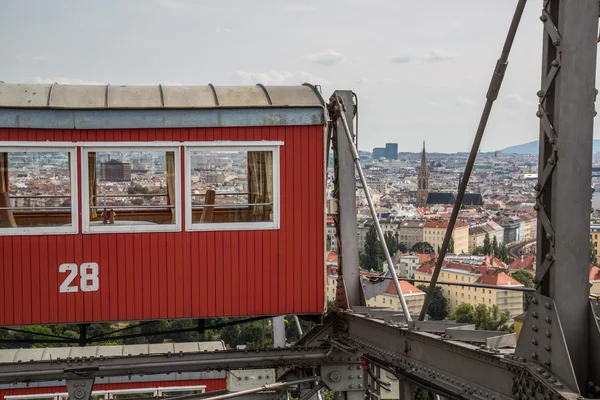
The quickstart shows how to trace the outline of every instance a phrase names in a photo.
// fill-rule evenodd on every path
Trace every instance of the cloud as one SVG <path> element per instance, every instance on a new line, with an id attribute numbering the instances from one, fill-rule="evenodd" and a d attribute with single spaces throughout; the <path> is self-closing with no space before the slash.
<path id="1" fill-rule="evenodd" d="M 329 49 L 327 51 L 310 55 L 309 58 L 315 63 L 327 66 L 332 66 L 344 62 L 345 58 L 342 54 L 338 53 L 333 50 Z"/>
<path id="2" fill-rule="evenodd" d="M 517 94 L 506 95 L 502 100 L 506 107 L 511 108 L 527 108 L 534 107 L 535 103 L 527 101 Z"/>
<path id="3" fill-rule="evenodd" d="M 33 55 L 32 60 L 37 61 L 53 63 L 57 63 L 62 62 L 62 60 L 58 58 L 46 56 L 42 56 L 38 55 L 39 56 L 34 56 Z"/>
<path id="4" fill-rule="evenodd" d="M 252 84 L 261 83 L 267 85 L 301 84 L 305 82 L 320 85 L 331 85 L 331 82 L 325 79 L 304 71 L 278 71 L 258 72 L 236 71 L 233 75 L 243 84 Z"/>
<path id="5" fill-rule="evenodd" d="M 218 34 L 231 34 L 233 30 L 226 28 L 217 27 L 216 32 Z"/>
<path id="6" fill-rule="evenodd" d="M 435 49 L 430 52 L 430 53 L 420 56 L 423 61 L 430 63 L 432 63 L 444 61 L 456 58 L 457 54 L 450 52 L 439 50 L 435 50 Z"/>
<path id="7" fill-rule="evenodd" d="M 456 99 L 457 104 L 467 106 L 474 106 L 476 103 L 472 100 L 468 98 L 458 97 Z"/>
<path id="8" fill-rule="evenodd" d="M 434 49 L 428 53 L 423 54 L 407 55 L 401 55 L 393 57 L 390 61 L 391 63 L 402 64 L 410 63 L 419 61 L 425 63 L 434 63 L 441 62 L 453 59 L 459 56 L 455 53 L 446 51 Z"/>
<path id="9" fill-rule="evenodd" d="M 407 55 L 400 55 L 402 56 L 397 56 L 392 58 L 391 61 L 393 63 L 403 64 L 404 63 L 409 63 L 413 61 L 413 58 Z"/>
<path id="10" fill-rule="evenodd" d="M 356 80 L 356 84 L 383 84 L 392 83 L 396 82 L 396 80 L 392 78 L 383 78 L 373 79 L 365 77 L 361 77 Z"/>

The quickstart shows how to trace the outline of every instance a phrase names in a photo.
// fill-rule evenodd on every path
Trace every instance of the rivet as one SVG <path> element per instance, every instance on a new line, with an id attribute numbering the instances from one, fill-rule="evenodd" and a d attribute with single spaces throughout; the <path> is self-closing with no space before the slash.
<path id="1" fill-rule="evenodd" d="M 537 353 L 533 352 L 535 353 L 532 353 L 532 359 L 537 360 L 538 358 L 538 357 Z"/>
<path id="2" fill-rule="evenodd" d="M 538 304 L 538 300 L 535 296 L 532 300 L 533 305 L 534 304 Z"/>
<path id="3" fill-rule="evenodd" d="M 551 350 L 551 346 L 548 344 L 546 344 L 544 348 L 546 351 L 550 352 Z"/>
<path id="4" fill-rule="evenodd" d="M 545 331 L 545 335 L 547 338 L 551 338 L 552 334 L 551 336 L 551 332 L 547 331 Z"/>
<path id="5" fill-rule="evenodd" d="M 350 389 L 353 389 L 354 387 L 353 383 L 352 385 L 351 383 L 349 386 Z"/>
<path id="6" fill-rule="evenodd" d="M 362 388 L 363 386 L 363 384 L 358 384 L 358 388 Z"/>
<path id="7" fill-rule="evenodd" d="M 555 163 L 555 161 L 554 157 L 550 157 L 549 159 L 548 157 L 547 163 L 551 165 Z"/>
<path id="8" fill-rule="evenodd" d="M 533 324 L 532 329 L 535 333 L 536 331 L 537 333 L 538 329 L 536 325 L 534 325 Z"/>
<path id="9" fill-rule="evenodd" d="M 544 92 L 541 90 L 540 89 L 537 93 L 537 96 L 541 98 L 544 96 Z"/>
<path id="10" fill-rule="evenodd" d="M 547 260 L 552 260 L 553 258 L 552 254 L 551 253 L 547 253 L 545 257 Z"/>
<path id="11" fill-rule="evenodd" d="M 548 315 L 545 319 L 545 322 L 549 324 L 553 321 L 551 319 Z"/>
<path id="12" fill-rule="evenodd" d="M 536 114 L 537 117 L 540 118 L 544 115 L 543 114 L 542 111 L 537 111 Z"/>
<path id="13" fill-rule="evenodd" d="M 538 318 L 538 313 L 534 311 L 533 313 L 532 311 L 532 317 L 536 319 Z"/>
<path id="14" fill-rule="evenodd" d="M 553 60 L 551 63 L 552 66 L 558 67 L 559 65 L 559 61 L 557 60 Z"/>
<path id="15" fill-rule="evenodd" d="M 546 15 L 542 15 L 541 14 L 540 19 L 542 22 L 546 22 L 547 21 L 547 17 Z"/>
<path id="16" fill-rule="evenodd" d="M 548 302 L 546 302 L 545 305 L 546 308 L 550 310 L 551 308 L 551 304 Z"/>
<path id="17" fill-rule="evenodd" d="M 559 46 L 561 44 L 561 40 L 562 39 L 558 38 L 552 41 L 552 42 L 554 46 Z"/>
<path id="18" fill-rule="evenodd" d="M 534 338 L 531 343 L 536 346 L 538 345 L 538 343 L 537 339 Z"/>

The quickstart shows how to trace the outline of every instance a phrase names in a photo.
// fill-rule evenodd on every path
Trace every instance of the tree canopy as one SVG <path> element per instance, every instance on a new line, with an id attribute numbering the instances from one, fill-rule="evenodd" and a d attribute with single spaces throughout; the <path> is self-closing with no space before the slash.
<path id="1" fill-rule="evenodd" d="M 431 300 L 428 307 L 427 312 L 431 320 L 444 320 L 448 315 L 448 301 L 443 295 L 443 291 L 441 287 L 435 286 L 433 294 Z M 416 287 L 424 292 L 427 292 L 428 286 L 421 284 Z"/>
<path id="2" fill-rule="evenodd" d="M 455 312 L 448 316 L 447 319 L 462 323 L 475 324 L 475 328 L 478 330 L 501 330 L 508 331 L 509 329 L 508 325 L 510 318 L 509 312 L 500 312 L 496 304 L 488 308 L 485 304 L 479 304 L 475 307 L 468 303 L 462 303 L 456 308 Z"/>
<path id="3" fill-rule="evenodd" d="M 424 254 L 433 254 L 434 250 L 430 243 L 426 242 L 416 242 L 411 248 L 411 252 L 419 253 Z"/>
<path id="4" fill-rule="evenodd" d="M 512 276 L 513 278 L 521 283 L 527 288 L 533 288 L 534 284 L 532 275 L 528 271 L 520 270 L 513 273 Z M 524 293 L 523 310 L 527 311 L 533 297 L 533 293 Z"/>

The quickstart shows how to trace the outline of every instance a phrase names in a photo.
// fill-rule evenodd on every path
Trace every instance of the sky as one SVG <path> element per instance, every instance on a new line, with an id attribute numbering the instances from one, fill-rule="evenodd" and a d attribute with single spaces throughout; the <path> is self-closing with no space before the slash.
<path id="1" fill-rule="evenodd" d="M 417 152 L 425 139 L 428 152 L 468 151 L 471 147 L 491 75 L 503 44 L 517 1 L 513 0 L 116 0 L 90 1 L 66 0 L 1 0 L 0 5 L 0 80 L 7 82 L 97 84 L 230 85 L 295 85 L 307 82 L 321 86 L 326 100 L 335 89 L 350 89 L 357 93 L 359 101 L 360 148 L 369 151 L 388 142 L 399 142 L 399 151 Z M 539 129 L 535 112 L 540 81 L 542 40 L 541 1 L 529 1 L 511 53 L 505 79 L 482 142 L 481 151 L 492 151 L 538 139 Z"/>

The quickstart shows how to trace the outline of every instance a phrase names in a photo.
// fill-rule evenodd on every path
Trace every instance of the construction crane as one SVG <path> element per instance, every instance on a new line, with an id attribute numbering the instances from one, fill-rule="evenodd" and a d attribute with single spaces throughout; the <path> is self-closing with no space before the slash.
<path id="1" fill-rule="evenodd" d="M 251 351 L 236 350 L 213 353 L 186 353 L 156 352 L 137 355 L 69 357 L 0 363 L 0 384 L 65 379 L 72 399 L 81 400 L 89 398 L 95 378 L 100 377 L 242 368 L 278 368 L 278 383 L 214 398 L 244 397 L 251 398 L 263 390 L 262 398 L 281 398 L 284 392 L 277 390 L 293 386 L 300 389 L 302 399 L 314 398 L 324 386 L 347 399 L 377 399 L 388 387 L 378 374 L 382 369 L 393 374 L 401 381 L 400 399 L 412 399 L 416 386 L 448 399 L 569 399 L 600 398 L 600 301 L 590 296 L 588 276 L 589 219 L 596 64 L 599 7 L 598 0 L 544 0 L 540 18 L 544 32 L 542 78 L 537 116 L 540 120 L 539 172 L 535 208 L 538 214 L 536 290 L 517 344 L 514 333 L 475 330 L 474 326 L 447 321 L 425 321 L 424 317 L 443 262 L 489 115 L 496 99 L 508 64 L 508 57 L 526 1 L 519 0 L 503 50 L 494 70 L 484 109 L 421 314 L 415 320 L 409 313 L 387 249 L 388 275 L 396 287 L 403 312 L 366 307 L 365 299 L 381 289 L 382 282 L 372 282 L 361 277 L 358 263 L 356 225 L 356 170 L 370 206 L 374 210 L 356 150 L 357 135 L 353 127 L 356 111 L 353 93 L 345 90 L 337 91 L 331 96 L 327 109 L 330 119 L 329 141 L 334 155 L 337 241 L 339 250 L 339 276 L 336 295 L 336 310 L 327 315 L 323 323 L 310 331 L 292 348 Z M 380 239 L 385 243 L 377 217 L 373 215 Z"/>

